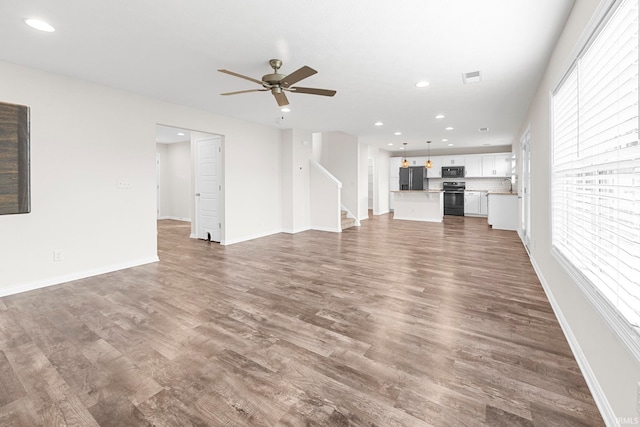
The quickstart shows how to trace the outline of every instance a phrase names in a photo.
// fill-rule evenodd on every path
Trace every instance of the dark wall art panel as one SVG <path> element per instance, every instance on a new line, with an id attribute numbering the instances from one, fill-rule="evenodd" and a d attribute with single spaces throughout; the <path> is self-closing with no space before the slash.
<path id="1" fill-rule="evenodd" d="M 29 136 L 30 124 L 29 107 L 0 102 L 0 215 L 30 213 L 30 173 L 29 150 Z"/>

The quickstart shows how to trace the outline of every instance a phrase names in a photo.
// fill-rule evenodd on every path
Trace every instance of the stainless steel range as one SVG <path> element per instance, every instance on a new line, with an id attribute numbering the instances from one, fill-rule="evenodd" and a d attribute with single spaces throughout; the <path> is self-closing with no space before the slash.
<path id="1" fill-rule="evenodd" d="M 443 182 L 444 198 L 444 215 L 449 215 L 464 216 L 464 199 L 466 186 L 465 182 Z"/>

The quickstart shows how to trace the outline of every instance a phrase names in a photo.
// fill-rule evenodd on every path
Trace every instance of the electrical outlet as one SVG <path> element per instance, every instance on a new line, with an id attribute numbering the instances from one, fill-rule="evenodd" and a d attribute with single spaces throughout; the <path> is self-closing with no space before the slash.
<path id="1" fill-rule="evenodd" d="M 55 262 L 62 261 L 63 259 L 63 254 L 62 250 L 54 250 L 53 253 L 53 261 Z"/>

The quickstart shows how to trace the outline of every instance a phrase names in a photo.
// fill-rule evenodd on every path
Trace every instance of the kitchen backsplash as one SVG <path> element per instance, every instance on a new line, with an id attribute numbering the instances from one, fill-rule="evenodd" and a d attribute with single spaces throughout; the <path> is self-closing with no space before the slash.
<path id="1" fill-rule="evenodd" d="M 466 182 L 466 190 L 477 191 L 510 191 L 510 186 L 507 178 L 465 178 L 454 180 L 457 182 Z M 453 179 L 429 178 L 429 189 L 443 189 L 443 182 L 448 182 L 453 181 Z M 515 190 L 515 185 L 513 189 Z"/>

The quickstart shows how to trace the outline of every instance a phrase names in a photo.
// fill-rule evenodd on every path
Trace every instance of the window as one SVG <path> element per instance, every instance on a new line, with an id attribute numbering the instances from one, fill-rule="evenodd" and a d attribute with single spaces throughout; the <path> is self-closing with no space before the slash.
<path id="1" fill-rule="evenodd" d="M 575 280 L 640 358 L 640 234 L 640 146 L 638 142 L 638 0 L 625 0 L 616 2 L 552 95 L 552 242 L 554 254 Z"/>

